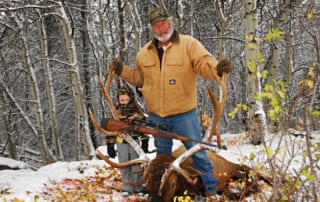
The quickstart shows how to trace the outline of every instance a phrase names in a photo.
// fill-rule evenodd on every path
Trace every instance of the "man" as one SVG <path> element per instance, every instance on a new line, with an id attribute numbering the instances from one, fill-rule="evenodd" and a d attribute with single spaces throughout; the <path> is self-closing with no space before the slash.
<path id="1" fill-rule="evenodd" d="M 149 12 L 148 16 L 154 39 L 146 44 L 138 53 L 136 57 L 136 68 L 131 68 L 118 62 L 117 60 L 113 60 L 114 71 L 123 79 L 135 85 L 142 86 L 142 93 L 145 99 L 147 109 L 149 112 L 149 118 L 154 122 L 158 124 L 164 124 L 168 126 L 168 130 L 189 138 L 200 140 L 202 139 L 198 118 L 196 114 L 197 99 L 196 86 L 197 74 L 210 81 L 219 80 L 223 72 L 229 73 L 232 69 L 231 63 L 227 60 L 217 61 L 213 55 L 205 49 L 203 45 L 196 39 L 191 36 L 178 34 L 174 29 L 174 25 L 172 17 L 171 18 L 164 8 L 157 8 Z M 218 182 L 213 176 L 213 167 L 207 156 L 205 150 L 193 156 L 196 169 L 205 174 L 201 178 L 205 193 L 207 197 L 214 196 L 216 191 L 216 186 Z M 157 149 L 157 154 L 163 153 L 172 154 L 172 139 L 159 137 L 155 137 L 155 145 Z M 187 149 L 196 144 L 192 142 L 183 142 Z"/>

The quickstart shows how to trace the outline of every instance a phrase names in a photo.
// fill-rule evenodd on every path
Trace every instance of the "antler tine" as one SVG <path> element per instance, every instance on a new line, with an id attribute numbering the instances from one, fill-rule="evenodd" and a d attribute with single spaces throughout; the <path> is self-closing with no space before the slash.
<path id="1" fill-rule="evenodd" d="M 109 96 L 110 92 L 110 88 L 112 80 L 112 79 L 115 75 L 114 66 L 113 62 L 110 59 L 109 63 L 109 67 L 110 71 L 107 78 L 104 88 L 104 89 L 107 95 L 108 94 Z M 124 51 L 121 51 L 118 56 L 117 58 L 118 62 L 122 62 L 122 60 L 123 56 L 122 56 Z"/>
<path id="2" fill-rule="evenodd" d="M 113 131 L 108 131 L 104 129 L 101 127 L 100 126 L 97 122 L 93 114 L 93 113 L 89 107 L 89 114 L 92 122 L 96 129 L 100 132 L 108 136 L 118 136 L 119 134 L 119 132 Z"/>
<path id="3" fill-rule="evenodd" d="M 110 71 L 107 77 L 107 79 L 105 83 L 104 90 L 106 93 L 107 94 L 109 95 L 110 91 L 110 87 L 112 82 L 112 79 L 115 73 L 114 71 Z"/>
<path id="4" fill-rule="evenodd" d="M 194 184 L 197 182 L 198 178 L 191 179 L 193 178 L 189 175 L 191 174 L 180 167 L 180 166 L 183 162 L 196 153 L 200 152 L 200 151 L 209 149 L 209 146 L 201 144 L 198 143 L 188 150 L 186 151 L 177 158 L 171 163 L 169 168 L 167 170 L 162 177 L 160 186 L 158 191 L 158 195 L 161 196 L 162 194 L 162 190 L 167 179 L 173 171 L 175 171 L 183 176 L 189 183 Z M 201 172 L 196 170 L 199 175 L 203 174 Z"/>
<path id="5" fill-rule="evenodd" d="M 219 83 L 219 91 L 220 97 L 218 102 L 218 100 L 216 96 L 215 96 L 213 92 L 207 84 L 206 86 L 207 90 L 214 109 L 214 114 L 213 119 L 210 125 L 210 131 L 208 139 L 208 142 L 211 142 L 214 132 L 216 133 L 217 137 L 218 148 L 221 149 L 222 147 L 221 142 L 221 138 L 220 131 L 218 125 L 220 119 L 224 109 L 226 103 L 227 87 L 227 73 L 223 73 L 221 80 L 217 83 Z"/>
<path id="6" fill-rule="evenodd" d="M 114 118 L 118 120 L 119 120 L 119 116 L 110 96 L 110 90 L 109 90 L 112 79 L 112 77 L 114 73 L 110 72 L 107 79 L 108 80 L 105 82 L 109 84 L 105 86 L 104 87 L 102 81 L 100 77 L 98 77 L 98 83 L 101 91 L 111 111 Z"/>
<path id="7" fill-rule="evenodd" d="M 138 143 L 129 135 L 121 133 L 120 136 L 122 138 L 126 140 L 133 148 L 137 153 L 140 159 L 146 160 L 147 161 L 149 160 L 146 154 L 142 149 Z"/>
<path id="8" fill-rule="evenodd" d="M 107 157 L 98 149 L 96 151 L 97 155 L 107 163 L 113 167 L 121 169 L 129 167 L 135 165 L 139 164 L 143 164 L 147 162 L 147 160 L 143 159 L 135 159 L 131 161 L 121 163 L 117 163 L 112 161 Z"/>

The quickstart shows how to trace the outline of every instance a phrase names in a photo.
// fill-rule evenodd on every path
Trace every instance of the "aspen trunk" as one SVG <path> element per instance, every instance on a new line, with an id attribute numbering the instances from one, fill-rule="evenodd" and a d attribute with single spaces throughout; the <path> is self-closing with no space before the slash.
<path id="1" fill-rule="evenodd" d="M 249 108 L 249 126 L 252 137 L 251 143 L 258 144 L 262 143 L 267 132 L 266 123 L 266 117 L 263 108 L 262 100 L 256 98 L 256 95 L 261 94 L 260 72 L 259 53 L 259 45 L 255 35 L 257 31 L 257 18 L 255 10 L 256 10 L 256 0 L 244 0 L 245 13 L 245 40 L 246 42 L 245 51 L 247 75 L 247 92 Z"/>
<path id="2" fill-rule="evenodd" d="M 46 28 L 44 21 L 44 18 L 40 18 L 43 20 L 37 22 L 36 24 L 40 40 L 41 54 L 41 66 L 43 67 L 45 78 L 45 86 L 47 94 L 49 107 L 48 111 L 50 119 L 49 121 L 51 130 L 51 135 L 54 151 L 55 158 L 59 160 L 63 160 L 63 156 L 60 141 L 58 135 L 58 130 L 56 114 L 56 106 L 55 93 L 53 87 L 52 74 L 49 60 L 48 59 L 48 48 Z M 41 16 L 41 11 L 37 10 L 39 16 Z"/>
<path id="3" fill-rule="evenodd" d="M 31 93 L 35 115 L 36 124 L 33 130 L 37 137 L 41 154 L 43 160 L 45 164 L 55 161 L 55 159 L 52 155 L 48 148 L 44 132 L 43 113 L 40 98 L 39 88 L 37 82 L 36 74 L 31 63 L 31 61 L 28 50 L 30 50 L 28 47 L 26 36 L 23 25 L 15 15 L 12 19 L 12 23 L 17 27 L 19 27 L 20 31 L 19 36 L 19 42 L 21 53 L 22 63 L 25 70 L 28 74 L 27 74 L 29 85 L 30 85 Z"/>

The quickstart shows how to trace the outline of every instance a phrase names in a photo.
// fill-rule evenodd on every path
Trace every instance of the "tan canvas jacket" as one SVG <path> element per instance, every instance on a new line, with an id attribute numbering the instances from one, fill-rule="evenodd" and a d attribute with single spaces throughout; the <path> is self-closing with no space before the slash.
<path id="1" fill-rule="evenodd" d="M 176 34 L 176 39 L 171 43 L 167 47 L 163 54 L 162 62 L 160 68 L 160 62 L 154 41 L 149 41 L 138 53 L 136 59 L 136 68 L 124 66 L 120 77 L 132 84 L 137 85 L 142 85 L 142 91 L 146 104 L 147 110 L 156 114 L 162 117 L 186 112 L 196 107 L 197 98 L 196 83 L 198 74 L 210 81 L 220 79 L 217 73 L 216 67 L 218 62 L 212 54 L 206 50 L 202 44 L 199 41 L 192 37 L 187 35 Z"/>

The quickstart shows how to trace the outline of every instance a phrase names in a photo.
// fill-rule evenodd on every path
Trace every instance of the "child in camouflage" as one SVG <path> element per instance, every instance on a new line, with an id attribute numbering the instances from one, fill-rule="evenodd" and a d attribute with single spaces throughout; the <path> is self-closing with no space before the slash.
<path id="1" fill-rule="evenodd" d="M 134 93 L 128 85 L 124 84 L 118 91 L 118 104 L 116 107 L 120 120 L 124 122 L 130 123 L 134 119 L 145 120 L 145 117 L 137 105 Z M 138 158 L 138 155 L 131 145 L 121 138 L 107 137 L 107 142 L 108 156 L 114 158 L 116 155 L 114 145 L 116 141 L 116 143 L 118 154 L 118 158 L 119 162 L 126 162 Z M 141 174 L 132 173 L 133 171 L 138 170 L 139 166 L 133 166 L 128 168 L 120 169 L 122 180 L 122 192 L 135 193 L 143 192 L 144 188 L 141 186 L 132 186 L 125 181 L 138 182 L 141 177 Z M 130 136 L 139 143 L 141 140 L 141 146 L 144 152 L 148 153 L 148 141 L 149 139 L 147 135 L 131 132 Z M 102 128 L 105 124 L 106 120 L 102 119 L 101 123 Z"/>

